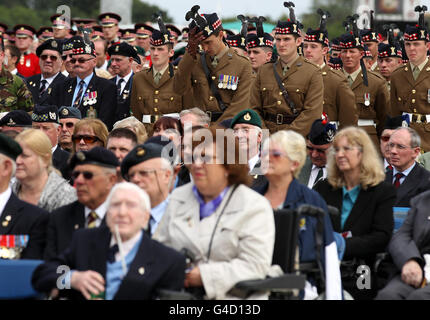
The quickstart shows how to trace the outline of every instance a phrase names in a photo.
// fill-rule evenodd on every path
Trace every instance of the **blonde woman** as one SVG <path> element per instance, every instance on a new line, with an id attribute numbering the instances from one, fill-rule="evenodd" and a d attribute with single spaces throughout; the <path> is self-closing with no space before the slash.
<path id="1" fill-rule="evenodd" d="M 50 212 L 60 207 L 68 204 L 77 200 L 76 192 L 74 188 L 70 186 L 52 166 L 52 161 L 51 144 L 49 138 L 42 131 L 34 129 L 29 129 L 20 133 L 15 139 L 20 145 L 23 151 L 17 158 L 16 163 L 16 180 L 12 186 L 14 193 L 22 200 L 46 210 Z"/>
<path id="2" fill-rule="evenodd" d="M 126 128 L 131 130 L 136 134 L 138 142 L 138 144 L 142 144 L 148 139 L 148 135 L 145 127 L 143 123 L 138 120 L 133 116 L 129 117 L 121 120 L 115 123 L 113 129 L 122 128 Z"/>
<path id="3" fill-rule="evenodd" d="M 362 263 L 372 267 L 376 253 L 384 252 L 391 238 L 393 227 L 393 207 L 396 197 L 396 193 L 393 186 L 384 182 L 385 176 L 382 162 L 375 147 L 367 133 L 362 128 L 349 127 L 337 132 L 327 158 L 327 179 L 320 182 L 313 188 L 319 192 L 328 204 L 337 208 L 340 214 L 331 218 L 334 230 L 342 234 L 345 239 L 345 249 L 343 260 L 352 263 L 344 263 L 342 269 L 344 277 L 343 282 L 344 288 L 352 294 L 354 298 L 359 299 L 371 298 L 375 292 L 371 290 L 358 290 L 356 286 L 356 279 L 352 276 L 348 278 L 347 273 Z M 355 266 L 348 271 L 348 266 Z"/>

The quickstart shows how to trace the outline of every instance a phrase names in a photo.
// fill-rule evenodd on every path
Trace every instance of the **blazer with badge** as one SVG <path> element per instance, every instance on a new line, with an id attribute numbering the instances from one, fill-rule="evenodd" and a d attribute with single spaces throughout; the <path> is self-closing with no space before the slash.
<path id="1" fill-rule="evenodd" d="M 47 237 L 46 246 L 43 259 L 48 260 L 63 252 L 70 244 L 74 233 L 79 229 L 85 228 L 85 209 L 84 205 L 77 201 L 53 211 L 50 215 L 47 230 Z M 103 219 L 101 225 L 105 225 L 105 219 Z"/>
<path id="2" fill-rule="evenodd" d="M 279 59 L 277 64 L 276 69 L 291 101 L 294 105 L 297 111 L 296 117 L 293 120 L 294 114 L 291 108 L 284 99 L 275 77 L 272 62 L 267 63 L 261 66 L 258 72 L 257 77 L 251 90 L 251 107 L 255 109 L 260 115 L 267 128 L 273 133 L 280 130 L 293 130 L 305 136 L 309 133 L 309 129 L 315 119 L 320 118 L 323 111 L 324 87 L 322 74 L 320 68 L 315 65 L 304 58 L 299 56 L 293 63 L 284 76 L 283 70 Z"/>
<path id="3" fill-rule="evenodd" d="M 339 128 L 350 126 L 357 126 L 358 117 L 357 108 L 355 102 L 355 97 L 353 92 L 349 86 L 347 81 L 344 75 L 341 71 L 332 69 L 326 64 L 322 69 L 323 80 L 324 84 L 324 100 L 323 111 L 328 115 L 329 121 L 335 121 L 339 122 Z"/>
<path id="4" fill-rule="evenodd" d="M 226 108 L 224 111 L 220 108 L 216 99 L 210 87 L 201 63 L 201 55 L 197 54 L 196 60 L 187 52 L 184 55 L 179 64 L 177 73 L 174 83 L 174 90 L 179 93 L 184 94 L 192 87 L 192 107 L 198 107 L 209 113 L 213 113 L 212 117 L 212 121 L 218 123 L 226 119 L 232 118 L 242 110 L 250 107 L 249 96 L 253 80 L 252 69 L 251 65 L 248 59 L 238 54 L 230 47 L 227 52 L 220 58 L 216 67 L 213 67 L 210 57 L 206 55 L 206 63 L 211 74 L 211 78 L 217 88 L 222 101 Z"/>
<path id="5" fill-rule="evenodd" d="M 176 71 L 178 67 L 174 67 L 170 63 L 169 66 L 160 79 L 158 84 L 154 83 L 153 68 L 150 68 L 137 73 L 134 77 L 131 93 L 131 110 L 134 116 L 140 121 L 142 121 L 144 115 L 159 116 L 161 117 L 163 114 L 178 113 L 184 109 L 192 108 L 192 95 L 190 90 L 182 94 L 174 90 L 174 79 L 177 75 Z M 151 123 L 155 123 L 156 119 L 155 116 L 151 121 Z"/>
<path id="6" fill-rule="evenodd" d="M 355 99 L 359 120 L 373 120 L 376 124 L 376 130 L 374 125 L 368 126 L 361 126 L 369 135 L 373 136 L 373 141 L 379 145 L 379 141 L 375 135 L 379 136 L 382 132 L 385 124 L 386 116 L 390 114 L 390 94 L 387 88 L 385 79 L 380 75 L 371 71 L 367 71 L 368 82 L 368 86 L 365 86 L 363 82 L 363 73 L 360 71 L 352 85 L 351 88 L 355 95 Z"/>
<path id="7" fill-rule="evenodd" d="M 145 300 L 157 298 L 157 290 L 162 289 L 178 291 L 183 288 L 185 272 L 185 257 L 178 252 L 152 239 L 143 232 L 142 239 L 135 257 L 132 262 L 115 295 L 113 300 Z M 97 228 L 80 230 L 76 232 L 70 245 L 63 253 L 36 268 L 32 278 L 33 287 L 40 292 L 48 292 L 57 287 L 58 274 L 56 269 L 61 265 L 67 265 L 71 270 L 84 271 L 91 270 L 99 273 L 106 279 L 108 253 L 112 235 L 107 226 Z M 67 297 L 71 299 L 83 299 L 82 294 L 74 289 L 68 290 L 60 290 L 60 297 Z"/>
<path id="8" fill-rule="evenodd" d="M 55 85 L 60 84 L 58 83 L 63 83 L 66 78 L 60 71 L 48 87 L 40 97 L 40 90 L 41 74 L 38 74 L 31 77 L 25 79 L 25 81 L 29 90 L 32 94 L 33 98 L 35 104 L 43 105 L 46 104 L 49 99 L 49 94 Z"/>
<path id="9" fill-rule="evenodd" d="M 133 80 L 134 74 L 135 76 L 134 72 L 133 72 L 126 84 L 124 88 L 119 96 L 117 96 L 117 111 L 115 116 L 114 123 L 130 116 L 130 100 Z M 111 78 L 110 80 L 117 88 L 117 84 L 118 76 Z"/>
<path id="10" fill-rule="evenodd" d="M 384 252 L 392 234 L 394 224 L 393 215 L 393 207 L 395 200 L 395 190 L 392 185 L 382 182 L 373 187 L 369 187 L 365 190 L 362 188 L 350 213 L 346 220 L 343 228 L 341 228 L 341 217 L 343 198 L 342 188 L 335 188 L 330 185 L 326 178 L 317 183 L 314 188 L 323 197 L 327 204 L 336 207 L 339 211 L 339 215 L 331 217 L 333 228 L 335 232 L 341 233 L 350 231 L 350 235 L 345 238 L 346 245 L 343 260 L 349 260 L 354 258 L 373 259 L 377 253 Z"/>
<path id="11" fill-rule="evenodd" d="M 415 163 L 415 166 L 405 178 L 401 185 L 397 189 L 397 196 L 396 201 L 394 207 L 410 207 L 410 200 L 414 197 L 430 189 L 430 172 L 417 163 Z M 386 175 L 385 181 L 390 184 L 393 184 L 393 171 L 390 170 Z"/>
<path id="12" fill-rule="evenodd" d="M 410 114 L 410 127 L 416 130 L 419 134 L 422 140 L 421 147 L 426 152 L 430 151 L 430 116 L 426 117 L 430 112 L 430 59 L 420 73 L 416 81 L 414 80 L 410 64 L 411 63 L 407 63 L 393 71 L 391 78 L 391 87 L 390 91 L 391 97 L 391 103 L 392 115 L 395 116 L 401 115 L 405 112 Z"/>
<path id="13" fill-rule="evenodd" d="M 104 122 L 109 131 L 112 130 L 117 110 L 117 86 L 109 80 L 98 77 L 94 73 L 85 92 L 82 97 L 79 107 L 83 118 L 88 116 L 98 118 Z M 56 85 L 53 89 L 50 96 L 49 102 L 59 107 L 64 106 L 71 106 L 75 89 L 77 85 L 77 78 L 67 78 L 64 82 Z"/>
<path id="14" fill-rule="evenodd" d="M 29 240 L 27 246 L 22 252 L 21 257 L 23 259 L 42 259 L 45 246 L 46 236 L 46 231 L 49 215 L 47 211 L 18 199 L 16 195 L 12 193 L 3 211 L 0 215 L 0 235 L 29 235 Z"/>

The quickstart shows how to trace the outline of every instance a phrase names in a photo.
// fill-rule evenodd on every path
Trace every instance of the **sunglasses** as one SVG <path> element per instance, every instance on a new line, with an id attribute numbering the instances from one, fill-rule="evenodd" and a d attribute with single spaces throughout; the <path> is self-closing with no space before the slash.
<path id="1" fill-rule="evenodd" d="M 57 61 L 58 57 L 53 55 L 41 55 L 40 58 L 41 60 L 46 61 L 49 57 L 50 59 L 50 60 L 54 62 Z"/>
<path id="2" fill-rule="evenodd" d="M 73 57 L 72 54 L 67 54 L 69 55 L 63 55 L 62 58 L 63 61 L 67 60 L 67 58 L 73 59 L 71 58 Z"/>
<path id="3" fill-rule="evenodd" d="M 75 59 L 77 58 L 73 58 L 69 61 L 73 64 L 75 64 L 77 62 L 80 64 L 82 64 L 86 62 L 94 59 L 95 58 L 91 58 L 85 59 L 86 58 L 81 58 Z"/>
<path id="4" fill-rule="evenodd" d="M 315 150 L 317 152 L 322 154 L 326 152 L 326 149 L 315 148 L 310 146 L 306 146 L 307 150 L 310 150 L 308 151 L 313 152 Z"/>
<path id="5" fill-rule="evenodd" d="M 78 136 L 73 136 L 72 139 L 75 144 L 81 142 L 79 141 L 83 140 L 85 144 L 92 144 L 98 141 L 102 141 L 97 137 L 95 136 L 85 135 L 76 135 Z"/>
<path id="6" fill-rule="evenodd" d="M 94 176 L 95 174 L 93 172 L 87 171 L 73 171 L 71 175 L 71 177 L 74 181 L 75 180 L 82 174 L 85 180 L 91 180 Z"/>
<path id="7" fill-rule="evenodd" d="M 74 127 L 74 123 L 72 122 L 67 122 L 65 123 L 61 123 L 59 124 L 63 127 L 65 126 L 70 129 Z"/>
<path id="8" fill-rule="evenodd" d="M 381 136 L 380 139 L 384 142 L 388 142 L 390 138 L 390 136 Z"/>

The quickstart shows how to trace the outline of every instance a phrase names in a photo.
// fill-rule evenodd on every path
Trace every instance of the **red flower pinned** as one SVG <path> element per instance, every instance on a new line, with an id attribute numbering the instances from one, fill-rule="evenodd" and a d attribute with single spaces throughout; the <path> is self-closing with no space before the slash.
<path id="1" fill-rule="evenodd" d="M 323 112 L 321 117 L 322 121 L 322 124 L 325 125 L 327 124 L 328 120 L 328 115 L 324 112 Z"/>

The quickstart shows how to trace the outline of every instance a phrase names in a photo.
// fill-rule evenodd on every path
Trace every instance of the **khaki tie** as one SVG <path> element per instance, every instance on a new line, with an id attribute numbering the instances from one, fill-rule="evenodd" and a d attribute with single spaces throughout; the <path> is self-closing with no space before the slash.
<path id="1" fill-rule="evenodd" d="M 349 74 L 347 78 L 348 80 L 349 86 L 351 87 L 354 81 L 353 80 L 352 76 L 350 75 Z"/>
<path id="2" fill-rule="evenodd" d="M 416 66 L 415 65 L 413 72 L 413 77 L 415 81 L 418 77 L 420 73 L 420 71 L 418 67 Z"/>
<path id="3" fill-rule="evenodd" d="M 212 67 L 216 68 L 218 64 L 218 62 L 219 62 L 217 57 L 215 56 L 212 61 L 212 64 L 211 62 Z"/>
<path id="4" fill-rule="evenodd" d="M 88 217 L 87 218 L 87 228 L 95 228 L 97 226 L 96 223 L 98 219 L 97 213 L 95 211 L 91 211 Z"/>
<path id="5" fill-rule="evenodd" d="M 154 77 L 154 82 L 157 84 L 159 84 L 159 82 L 162 76 L 160 72 L 157 72 Z"/>
<path id="6" fill-rule="evenodd" d="M 289 67 L 288 66 L 284 66 L 283 69 L 283 76 L 285 76 L 289 69 Z"/>

